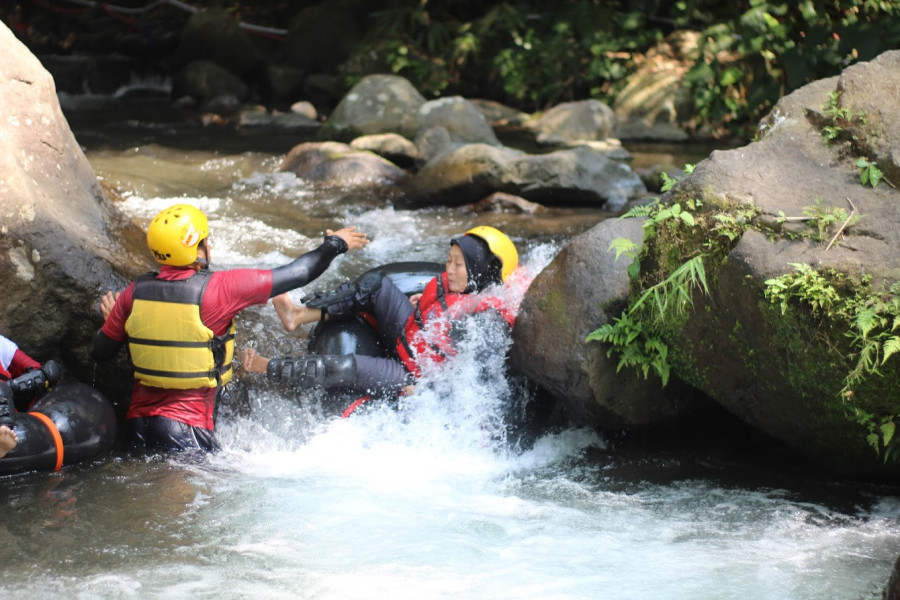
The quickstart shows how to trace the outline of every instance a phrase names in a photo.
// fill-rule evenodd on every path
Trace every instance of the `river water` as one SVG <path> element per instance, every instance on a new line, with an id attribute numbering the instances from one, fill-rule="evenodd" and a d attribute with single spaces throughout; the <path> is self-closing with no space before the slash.
<path id="1" fill-rule="evenodd" d="M 216 431 L 225 451 L 201 461 L 133 456 L 122 452 L 54 474 L 25 474 L 0 481 L 0 506 L 6 507 L 0 551 L 0 594 L 5 598 L 69 597 L 73 598 L 542 599 L 879 599 L 900 549 L 900 497 L 895 489 L 830 480 L 793 463 L 759 459 L 727 445 L 633 443 L 578 427 L 516 431 L 510 411 L 534 400 L 528 390 L 504 374 L 502 356 L 509 340 L 493 340 L 497 350 L 492 379 L 477 378 L 485 365 L 459 360 L 397 407 L 378 406 L 348 419 L 325 419 L 316 410 L 315 395 L 307 398 L 245 375 L 238 384 L 249 397 L 220 412 Z M 537 216 L 510 214 L 476 215 L 463 209 L 395 210 L 383 199 L 316 190 L 291 175 L 274 172 L 290 143 L 200 131 L 176 132 L 135 122 L 97 124 L 72 126 L 99 176 L 123 193 L 121 208 L 142 226 L 159 210 L 175 202 L 192 202 L 210 215 L 213 267 L 275 266 L 318 244 L 322 230 L 355 224 L 373 239 L 366 251 L 342 256 L 310 290 L 323 288 L 379 264 L 399 260 L 444 260 L 449 237 L 479 223 L 497 226 L 515 238 L 529 272 L 539 273 L 567 239 L 610 215 L 587 209 L 560 210 Z M 239 321 L 239 347 L 252 344 L 265 354 L 303 351 L 305 331 L 291 337 L 281 329 L 271 305 L 247 310 Z"/>

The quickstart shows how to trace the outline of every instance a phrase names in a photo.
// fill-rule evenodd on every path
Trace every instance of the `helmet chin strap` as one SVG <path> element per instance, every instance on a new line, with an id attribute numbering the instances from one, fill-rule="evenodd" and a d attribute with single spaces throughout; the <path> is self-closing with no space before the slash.
<path id="1" fill-rule="evenodd" d="M 195 264 L 199 265 L 199 269 L 204 270 L 208 270 L 209 266 L 208 255 L 208 251 L 209 253 L 207 242 L 205 238 L 199 242 L 197 250 L 198 250 L 198 255 L 195 261 Z"/>

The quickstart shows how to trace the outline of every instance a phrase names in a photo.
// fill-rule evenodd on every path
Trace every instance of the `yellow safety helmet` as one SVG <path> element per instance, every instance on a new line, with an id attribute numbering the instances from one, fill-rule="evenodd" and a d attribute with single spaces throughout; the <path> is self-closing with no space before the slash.
<path id="1" fill-rule="evenodd" d="M 209 235 L 208 220 L 204 213 L 195 207 L 187 204 L 176 204 L 162 211 L 151 221 L 147 233 L 147 240 L 148 246 L 155 259 L 161 264 L 175 266 L 187 266 L 196 262 L 198 255 L 197 248 L 200 242 Z"/>
<path id="2" fill-rule="evenodd" d="M 470 235 L 478 238 L 486 242 L 491 252 L 501 263 L 501 279 L 504 283 L 509 276 L 518 266 L 518 253 L 516 247 L 509 237 L 494 227 L 486 226 L 477 226 L 465 232 L 465 235 Z"/>

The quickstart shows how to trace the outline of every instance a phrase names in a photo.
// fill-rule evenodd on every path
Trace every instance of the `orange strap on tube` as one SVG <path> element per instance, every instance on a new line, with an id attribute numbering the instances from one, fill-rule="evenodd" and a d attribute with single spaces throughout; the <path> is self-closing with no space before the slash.
<path id="1" fill-rule="evenodd" d="M 347 418 L 360 406 L 366 402 L 372 399 L 372 396 L 362 396 L 350 404 L 343 412 L 341 416 L 343 418 Z"/>
<path id="2" fill-rule="evenodd" d="M 56 451 L 56 459 L 55 471 L 60 471 L 63 465 L 64 453 L 64 445 L 59 431 L 54 422 L 45 414 L 37 412 L 29 412 L 28 414 L 40 420 L 48 429 L 54 442 Z"/>

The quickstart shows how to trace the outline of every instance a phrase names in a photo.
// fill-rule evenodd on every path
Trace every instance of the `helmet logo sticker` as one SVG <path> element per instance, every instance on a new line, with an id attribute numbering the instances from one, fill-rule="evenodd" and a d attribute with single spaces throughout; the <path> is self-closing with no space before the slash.
<path id="1" fill-rule="evenodd" d="M 183 235 L 181 243 L 186 247 L 193 247 L 199 243 L 199 232 L 197 231 L 192 223 L 189 223 Z"/>

